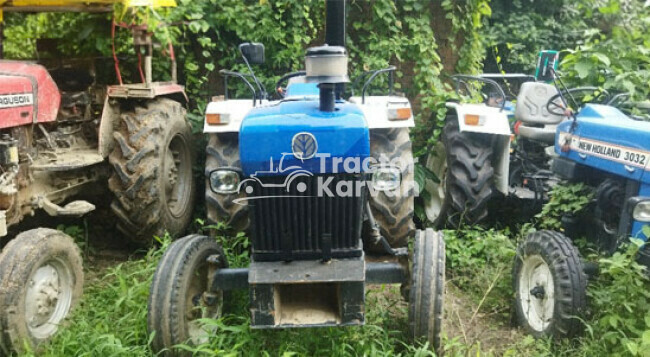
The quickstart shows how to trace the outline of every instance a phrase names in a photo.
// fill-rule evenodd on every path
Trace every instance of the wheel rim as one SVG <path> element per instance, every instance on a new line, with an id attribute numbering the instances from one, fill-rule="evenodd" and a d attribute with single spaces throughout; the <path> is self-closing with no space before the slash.
<path id="1" fill-rule="evenodd" d="M 185 212 L 188 201 L 191 194 L 190 190 L 192 177 L 191 156 L 186 140 L 179 134 L 176 134 L 169 143 L 164 160 L 164 191 L 166 198 L 167 206 L 173 217 L 181 217 Z"/>
<path id="2" fill-rule="evenodd" d="M 433 221 L 437 220 L 441 213 L 446 196 L 445 190 L 446 188 L 447 170 L 446 149 L 442 142 L 438 142 L 434 148 L 434 154 L 427 157 L 426 168 L 435 174 L 440 182 L 437 183 L 430 179 L 426 180 L 425 187 L 426 190 L 429 195 L 429 199 L 424 202 L 425 213 L 429 221 Z"/>
<path id="3" fill-rule="evenodd" d="M 524 258 L 521 272 L 519 276 L 519 294 L 521 307 L 525 318 L 531 328 L 536 331 L 541 332 L 545 331 L 550 324 L 554 314 L 554 280 L 550 269 L 548 265 L 540 255 L 532 255 Z"/>
<path id="4" fill-rule="evenodd" d="M 186 297 L 186 320 L 188 337 L 194 345 L 199 345 L 208 342 L 209 336 L 213 335 L 217 327 L 213 324 L 207 325 L 201 320 L 207 318 L 217 319 L 222 315 L 223 307 L 223 292 L 209 293 L 206 288 L 208 272 L 207 263 L 199 268 L 190 283 Z"/>
<path id="5" fill-rule="evenodd" d="M 31 335 L 38 339 L 47 339 L 55 333 L 59 325 L 69 312 L 72 303 L 74 282 L 72 276 L 72 270 L 68 263 L 61 259 L 56 258 L 46 262 L 34 271 L 27 282 L 27 286 L 25 298 L 25 317 L 28 329 Z"/>

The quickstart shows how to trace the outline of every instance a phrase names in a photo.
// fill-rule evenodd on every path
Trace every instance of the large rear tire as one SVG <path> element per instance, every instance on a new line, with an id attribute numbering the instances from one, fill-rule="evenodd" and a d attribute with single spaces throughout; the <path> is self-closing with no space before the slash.
<path id="1" fill-rule="evenodd" d="M 370 152 L 372 157 L 380 163 L 387 161 L 394 163 L 399 163 L 402 174 L 401 187 L 391 192 L 376 192 L 369 199 L 372 214 L 380 228 L 381 235 L 386 238 L 392 248 L 406 247 L 409 239 L 415 234 L 415 224 L 413 220 L 415 191 L 414 182 L 414 166 L 412 152 L 412 146 L 407 128 L 394 128 L 390 129 L 375 129 L 370 131 Z"/>
<path id="2" fill-rule="evenodd" d="M 422 339 L 429 343 L 429 347 L 437 351 L 441 344 L 441 338 L 443 311 L 445 275 L 445 245 L 442 233 L 429 228 L 424 231 L 416 231 L 413 253 L 409 302 L 409 323 L 412 336 L 416 339 Z"/>
<path id="3" fill-rule="evenodd" d="M 82 293 L 84 276 L 80 251 L 72 239 L 64 233 L 50 229 L 40 228 L 23 232 L 9 242 L 0 255 L 0 355 L 9 355 L 13 352 L 20 354 L 26 346 L 36 349 L 54 335 L 63 321 L 78 301 Z"/>
<path id="4" fill-rule="evenodd" d="M 494 170 L 492 166 L 492 149 L 487 145 L 466 134 L 459 131 L 457 115 L 448 115 L 442 133 L 442 137 L 432 153 L 427 157 L 426 167 L 436 175 L 439 181 L 427 180 L 426 185 L 426 195 L 423 195 L 425 211 L 428 220 L 432 222 L 435 227 L 444 227 L 457 228 L 462 224 L 474 225 L 483 221 L 488 216 L 488 203 L 493 194 L 493 182 Z"/>
<path id="5" fill-rule="evenodd" d="M 191 235 L 173 242 L 163 256 L 159 263 L 153 278 L 148 304 L 147 326 L 149 334 L 155 333 L 152 342 L 152 347 L 156 353 L 166 350 L 165 355 L 191 355 L 187 352 L 170 350 L 176 345 L 186 343 L 196 345 L 206 342 L 211 331 L 198 320 L 205 318 L 218 318 L 222 315 L 223 303 L 223 291 L 208 293 L 209 275 L 211 270 L 208 261 L 208 257 L 218 255 L 219 268 L 227 268 L 227 263 L 222 249 L 214 239 L 205 236 Z"/>
<path id="6" fill-rule="evenodd" d="M 225 134 L 211 134 L 209 140 L 206 150 L 206 167 L 205 171 L 206 181 L 205 197 L 206 201 L 208 222 L 211 224 L 216 224 L 220 223 L 224 224 L 230 229 L 237 232 L 242 232 L 247 230 L 249 226 L 248 208 L 248 204 L 238 204 L 234 203 L 234 199 L 246 197 L 244 193 L 230 194 L 226 195 L 213 192 L 210 188 L 209 176 L 211 172 L 221 167 L 237 168 L 241 169 L 241 164 L 239 156 L 239 145 L 237 133 L 227 133 Z"/>
<path id="7" fill-rule="evenodd" d="M 129 239 L 138 244 L 148 246 L 153 242 L 153 235 L 160 236 L 167 232 L 174 237 L 182 234 L 191 221 L 195 198 L 194 182 L 192 172 L 193 155 L 191 146 L 192 138 L 191 128 L 185 119 L 185 110 L 180 103 L 169 99 L 161 98 L 147 103 L 143 106 L 136 106 L 134 110 L 121 114 L 119 128 L 114 134 L 116 146 L 108 158 L 115 171 L 109 181 L 109 187 L 116 197 L 110 207 L 119 220 L 117 226 Z"/>
<path id="8" fill-rule="evenodd" d="M 518 323 L 535 337 L 569 337 L 577 334 L 583 329 L 583 324 L 580 318 L 586 310 L 586 289 L 587 279 L 577 250 L 569 239 L 559 232 L 549 231 L 539 231 L 528 235 L 523 243 L 518 247 L 513 270 L 513 283 L 516 294 L 516 313 Z"/>

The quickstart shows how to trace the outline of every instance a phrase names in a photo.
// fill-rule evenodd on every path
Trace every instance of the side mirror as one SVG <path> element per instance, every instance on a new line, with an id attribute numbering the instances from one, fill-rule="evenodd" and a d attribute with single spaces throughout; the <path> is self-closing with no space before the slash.
<path id="1" fill-rule="evenodd" d="M 239 49 L 242 55 L 246 60 L 250 64 L 257 64 L 257 65 L 265 63 L 264 49 L 264 45 L 260 43 L 243 43 L 239 45 Z"/>
<path id="2" fill-rule="evenodd" d="M 537 81 L 548 82 L 553 81 L 555 77 L 555 73 L 557 69 L 559 60 L 559 51 L 545 50 L 539 53 L 537 67 L 535 76 Z"/>

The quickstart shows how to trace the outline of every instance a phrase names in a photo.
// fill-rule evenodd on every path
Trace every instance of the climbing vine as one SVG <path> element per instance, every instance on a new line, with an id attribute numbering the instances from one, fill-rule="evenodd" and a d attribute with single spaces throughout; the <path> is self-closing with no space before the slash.
<path id="1" fill-rule="evenodd" d="M 444 102 L 452 96 L 449 84 L 449 75 L 455 72 L 480 72 L 484 55 L 483 42 L 479 32 L 490 13 L 489 0 L 348 0 L 347 47 L 350 57 L 350 75 L 353 79 L 364 71 L 396 66 L 396 89 L 408 96 L 416 109 L 418 128 L 414 135 L 416 146 L 422 153 L 438 134 L 438 124 L 444 117 L 446 111 Z M 177 8 L 156 10 L 155 16 L 145 10 L 140 13 L 140 18 L 151 22 L 159 43 L 171 38 L 175 45 L 180 68 L 179 79 L 185 84 L 192 103 L 194 119 L 199 122 L 206 102 L 213 96 L 223 93 L 222 81 L 218 73 L 220 69 L 245 69 L 239 60 L 237 45 L 248 40 L 265 44 L 267 63 L 254 68 L 268 90 L 283 73 L 303 69 L 305 48 L 324 43 L 325 1 L 319 0 L 177 0 Z M 71 49 L 80 52 L 93 51 L 105 56 L 110 56 L 109 32 L 94 27 L 110 24 L 110 16 L 87 29 L 74 15 L 66 15 L 65 21 L 48 15 L 37 17 L 38 31 L 17 21 L 7 27 L 7 33 L 23 32 L 23 37 L 34 38 L 46 31 L 59 34 L 66 42 L 84 44 Z M 119 7 L 114 14 L 120 17 L 130 17 L 131 13 Z M 20 45 L 10 46 L 8 56 L 17 55 Z M 454 56 L 441 56 L 441 43 L 451 48 L 444 48 Z M 173 26 L 164 26 L 159 17 Z M 378 83 L 386 83 L 384 78 L 378 78 Z M 88 48 L 93 41 L 97 44 Z"/>

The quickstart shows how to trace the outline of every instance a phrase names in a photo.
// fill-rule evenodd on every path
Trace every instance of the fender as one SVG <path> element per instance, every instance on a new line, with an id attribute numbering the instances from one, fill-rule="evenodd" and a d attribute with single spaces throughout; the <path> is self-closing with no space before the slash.
<path id="1" fill-rule="evenodd" d="M 459 128 L 461 132 L 468 132 L 486 136 L 492 148 L 493 152 L 494 184 L 496 189 L 504 194 L 508 195 L 508 189 L 510 158 L 510 142 L 511 132 L 508 117 L 509 112 L 482 104 L 462 104 L 451 102 L 445 103 L 449 110 L 455 111 L 458 119 Z M 466 125 L 464 117 L 467 115 L 479 115 L 479 125 Z"/>
<path id="2" fill-rule="evenodd" d="M 511 136 L 511 133 L 508 117 L 509 111 L 501 110 L 500 108 L 490 107 L 484 104 L 462 104 L 451 102 L 446 103 L 446 107 L 455 111 L 459 122 L 459 127 L 461 132 L 471 132 L 483 134 L 490 134 Z M 469 125 L 465 124 L 465 115 L 475 115 L 479 116 L 479 121 L 478 125 Z"/>
<path id="3" fill-rule="evenodd" d="M 214 101 L 209 103 L 206 109 L 206 115 L 204 118 L 204 133 L 234 133 L 239 132 L 244 117 L 254 108 L 252 99 L 231 99 L 223 101 Z M 227 124 L 210 124 L 206 121 L 209 114 L 216 114 L 220 115 L 223 121 L 227 121 Z M 262 104 L 257 104 L 255 107 L 263 106 L 268 104 L 268 102 L 263 100 Z"/>
<path id="4" fill-rule="evenodd" d="M 407 98 L 395 96 L 366 96 L 364 104 L 361 97 L 351 97 L 350 102 L 356 104 L 361 110 L 366 118 L 369 129 L 396 128 L 408 128 L 415 127 L 415 124 L 410 103 Z M 410 116 L 405 119 L 397 119 L 395 115 L 399 109 L 408 109 Z"/>
<path id="5" fill-rule="evenodd" d="M 99 126 L 98 142 L 98 149 L 99 153 L 103 158 L 107 158 L 113 149 L 114 144 L 113 133 L 119 122 L 120 109 L 117 100 L 111 99 L 106 95 Z"/>

